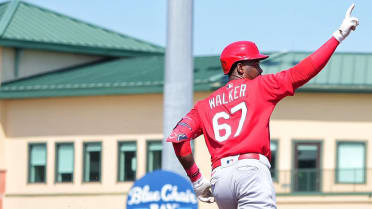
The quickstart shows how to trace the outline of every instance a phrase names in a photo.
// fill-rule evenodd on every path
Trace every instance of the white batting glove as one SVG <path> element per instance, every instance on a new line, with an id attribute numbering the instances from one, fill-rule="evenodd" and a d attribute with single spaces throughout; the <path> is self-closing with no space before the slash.
<path id="1" fill-rule="evenodd" d="M 201 178 L 196 181 L 192 183 L 193 187 L 194 190 L 197 196 L 200 201 L 208 203 L 212 203 L 214 202 L 214 198 L 211 192 L 211 185 L 209 181 L 207 180 L 202 176 L 201 177 Z"/>
<path id="2" fill-rule="evenodd" d="M 340 42 L 341 42 L 350 34 L 351 30 L 355 30 L 358 25 L 359 25 L 359 22 L 358 18 L 350 16 L 355 6 L 355 4 L 352 4 L 347 11 L 345 15 L 345 19 L 343 21 L 339 29 L 333 33 L 333 36 Z"/>

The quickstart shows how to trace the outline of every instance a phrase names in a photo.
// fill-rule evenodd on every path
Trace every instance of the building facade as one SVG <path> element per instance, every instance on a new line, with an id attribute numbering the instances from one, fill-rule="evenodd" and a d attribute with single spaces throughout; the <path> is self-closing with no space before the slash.
<path id="1" fill-rule="evenodd" d="M 6 136 L 2 139 L 5 144 L 6 183 L 4 208 L 49 208 L 58 206 L 60 208 L 108 208 L 125 208 L 126 195 L 135 180 L 152 170 L 161 169 L 161 148 L 162 94 L 152 94 L 150 95 L 134 95 L 58 98 L 45 98 L 2 101 L 2 113 L 7 118 L 2 125 Z M 369 94 L 354 95 L 350 94 L 300 93 L 293 97 L 287 98 L 281 102 L 273 114 L 271 124 L 273 159 L 272 175 L 276 189 L 279 208 L 341 207 L 366 208 L 371 204 L 371 160 L 372 139 L 369 135 L 372 124 L 369 111 L 372 100 Z M 202 136 L 195 140 L 195 158 L 205 177 L 210 175 L 210 159 Z M 206 97 L 208 92 L 195 94 L 195 100 Z M 210 208 L 210 205 L 201 204 L 201 208 Z M 337 104 L 331 108 L 329 104 Z M 351 110 L 346 114 L 345 109 Z"/>

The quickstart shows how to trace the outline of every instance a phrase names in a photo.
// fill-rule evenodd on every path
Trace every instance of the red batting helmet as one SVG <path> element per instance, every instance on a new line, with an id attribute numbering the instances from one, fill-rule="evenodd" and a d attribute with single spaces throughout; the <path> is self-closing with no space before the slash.
<path id="1" fill-rule="evenodd" d="M 255 43 L 254 42 L 246 41 L 240 41 L 232 43 L 225 47 L 221 54 L 220 59 L 224 74 L 228 74 L 230 72 L 231 68 L 235 62 L 245 60 L 262 60 L 268 58 L 269 56 L 261 54 L 260 53 Z"/>

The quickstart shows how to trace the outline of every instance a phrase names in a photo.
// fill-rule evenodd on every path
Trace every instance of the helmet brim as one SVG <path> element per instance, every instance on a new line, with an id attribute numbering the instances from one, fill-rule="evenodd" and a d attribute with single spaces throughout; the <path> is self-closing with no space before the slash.
<path id="1" fill-rule="evenodd" d="M 247 57 L 241 58 L 242 59 L 236 61 L 236 62 L 246 60 L 263 60 L 269 58 L 269 56 L 267 55 L 262 54 L 259 54 L 255 55 L 251 57 Z"/>
<path id="2" fill-rule="evenodd" d="M 251 58 L 247 57 L 244 59 L 239 60 L 235 62 L 234 63 L 244 60 L 260 60 L 258 61 L 263 60 L 269 58 L 269 55 L 259 54 L 255 56 L 253 57 L 255 58 Z M 229 74 L 230 70 L 231 71 L 231 67 L 230 69 L 228 72 L 224 72 L 225 75 Z M 232 67 L 234 64 L 231 66 Z"/>
<path id="3" fill-rule="evenodd" d="M 267 55 L 260 54 L 254 58 L 256 59 L 254 60 L 263 60 L 269 58 L 269 56 Z"/>

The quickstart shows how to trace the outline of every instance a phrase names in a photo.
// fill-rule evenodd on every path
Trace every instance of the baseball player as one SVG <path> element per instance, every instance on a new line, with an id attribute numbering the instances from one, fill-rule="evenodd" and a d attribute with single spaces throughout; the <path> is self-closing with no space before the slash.
<path id="1" fill-rule="evenodd" d="M 345 18 L 340 27 L 325 44 L 309 56 L 293 67 L 275 74 L 261 75 L 262 71 L 258 62 L 269 57 L 261 54 L 254 43 L 249 41 L 238 41 L 227 46 L 222 52 L 220 58 L 224 74 L 228 75 L 229 79 L 228 83 L 214 92 L 207 98 L 197 102 L 191 111 L 179 121 L 167 140 L 173 143 L 175 153 L 190 179 L 194 189 L 200 201 L 211 203 L 216 201 L 220 209 L 245 208 L 276 208 L 275 193 L 269 169 L 271 156 L 270 147 L 269 120 L 272 112 L 277 103 L 286 96 L 293 95 L 296 89 L 303 85 L 320 72 L 327 63 L 339 44 L 357 27 L 359 23 L 357 18 L 351 16 L 354 4 L 347 10 Z M 189 141 L 201 135 L 202 133 L 211 156 L 212 172 L 211 183 L 203 177 L 194 161 Z"/>

